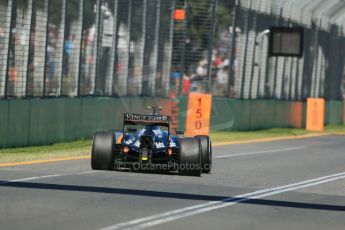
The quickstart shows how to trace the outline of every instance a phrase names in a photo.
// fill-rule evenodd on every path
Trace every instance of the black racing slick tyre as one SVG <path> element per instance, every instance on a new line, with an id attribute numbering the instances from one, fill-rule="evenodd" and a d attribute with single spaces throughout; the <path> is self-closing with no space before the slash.
<path id="1" fill-rule="evenodd" d="M 212 168 L 212 147 L 210 138 L 206 135 L 199 135 L 194 137 L 197 138 L 200 140 L 201 148 L 201 158 L 202 172 L 205 173 L 210 173 Z"/>
<path id="2" fill-rule="evenodd" d="M 179 164 L 179 175 L 196 176 L 200 176 L 202 171 L 201 162 L 201 148 L 199 139 L 195 138 L 181 138 L 179 142 L 180 143 Z"/>
<path id="3" fill-rule="evenodd" d="M 112 132 L 96 132 L 93 138 L 93 141 L 91 157 L 91 168 L 95 170 L 112 170 L 114 167 L 114 158 L 113 154 L 114 150 L 114 133 Z"/>

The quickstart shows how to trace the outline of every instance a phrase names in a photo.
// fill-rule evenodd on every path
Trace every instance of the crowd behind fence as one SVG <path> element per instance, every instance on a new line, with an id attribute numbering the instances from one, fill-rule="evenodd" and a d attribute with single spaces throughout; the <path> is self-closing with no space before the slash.
<path id="1" fill-rule="evenodd" d="M 286 6 L 283 1 L 273 0 L 246 0 L 241 1 L 229 0 L 0 0 L 0 98 L 100 96 L 154 96 L 185 95 L 191 92 L 209 92 L 215 95 L 243 99 L 263 99 L 304 100 L 308 97 L 324 97 L 329 100 L 343 99 L 344 93 L 345 40 L 342 26 L 336 19 L 327 23 L 321 18 L 304 16 L 324 7 L 322 1 L 300 0 L 312 4 L 314 9 L 308 11 L 307 7 L 297 17 L 296 8 L 291 6 L 298 1 L 290 0 Z M 304 58 L 280 57 L 268 57 L 268 38 L 270 26 L 282 26 L 305 27 Z M 335 4 L 336 13 L 340 15 L 342 7 Z M 177 10 L 181 10 L 182 15 L 177 16 Z"/>

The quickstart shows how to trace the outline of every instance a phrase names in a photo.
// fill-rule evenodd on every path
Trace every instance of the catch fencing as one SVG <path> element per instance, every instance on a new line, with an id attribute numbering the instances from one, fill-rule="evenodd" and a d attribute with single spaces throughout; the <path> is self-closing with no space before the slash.
<path id="1" fill-rule="evenodd" d="M 172 50 L 173 26 L 172 14 L 174 10 L 174 1 L 161 0 L 0 0 L 1 55 L 0 76 L 0 97 L 7 98 L 36 97 L 84 96 L 95 95 L 101 96 L 154 95 L 166 96 L 169 88 L 170 67 Z"/>
<path id="2" fill-rule="evenodd" d="M 275 0 L 188 0 L 0 0 L 0 98 L 57 97 L 102 96 L 154 96 L 162 97 L 186 95 L 190 92 L 207 92 L 217 96 L 244 99 L 304 100 L 308 97 L 323 97 L 329 100 L 343 100 L 345 93 L 344 67 L 345 63 L 345 41 L 344 37 L 345 7 L 341 0 L 324 1 L 320 0 L 291 0 L 287 1 Z M 304 27 L 304 56 L 300 58 L 268 56 L 268 36 L 270 26 Z"/>
<path id="3" fill-rule="evenodd" d="M 345 49 L 345 42 L 343 30 L 344 18 L 338 21 L 341 12 L 345 12 L 344 4 L 340 1 L 332 1 L 327 4 L 323 1 L 314 1 L 304 0 L 302 1 L 243 1 L 233 8 L 234 19 L 230 37 L 233 36 L 234 49 L 231 57 L 232 69 L 230 73 L 229 92 L 241 99 L 267 99 L 271 98 L 285 100 L 304 100 L 309 97 L 322 97 L 328 100 L 342 100 L 345 94 L 344 88 L 345 84 L 344 71 L 345 59 L 343 53 Z M 304 27 L 304 54 L 303 58 L 281 57 L 268 57 L 268 38 L 270 26 Z"/>

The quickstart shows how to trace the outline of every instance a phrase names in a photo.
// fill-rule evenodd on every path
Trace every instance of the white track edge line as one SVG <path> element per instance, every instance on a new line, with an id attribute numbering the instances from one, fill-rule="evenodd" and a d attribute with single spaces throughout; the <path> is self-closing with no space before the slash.
<path id="1" fill-rule="evenodd" d="M 18 179 L 14 179 L 0 182 L 0 186 L 2 184 L 6 184 L 20 182 L 30 181 L 35 180 L 49 178 L 59 177 L 66 176 L 81 175 L 85 174 L 94 173 L 94 171 L 85 171 L 83 172 L 74 173 L 68 174 L 54 174 L 41 176 L 31 177 L 24 178 Z"/>
<path id="2" fill-rule="evenodd" d="M 259 190 L 254 192 L 243 194 L 217 201 L 214 201 L 191 206 L 162 213 L 133 220 L 101 228 L 101 230 L 112 230 L 121 229 L 129 227 L 129 229 L 142 229 L 140 228 L 136 228 L 144 224 L 145 226 L 149 223 L 157 223 L 158 220 L 168 220 L 164 222 L 170 222 L 174 216 L 181 218 L 200 213 L 200 210 L 211 210 L 228 206 L 232 203 L 237 204 L 245 201 L 250 199 L 254 199 L 277 194 L 289 191 L 324 183 L 335 180 L 345 178 L 345 172 L 330 175 L 316 178 L 291 184 L 280 186 L 272 188 Z"/>
<path id="3" fill-rule="evenodd" d="M 239 156 L 243 156 L 259 154 L 269 153 L 280 152 L 289 151 L 293 151 L 306 148 L 306 146 L 301 146 L 299 147 L 293 147 L 281 149 L 275 149 L 264 151 L 258 151 L 248 152 L 238 153 L 222 155 L 217 155 L 212 158 L 216 159 L 221 159 L 233 157 Z"/>
<path id="4" fill-rule="evenodd" d="M 200 209 L 193 210 L 189 212 L 179 213 L 179 214 L 164 218 L 155 220 L 154 221 L 146 222 L 125 229 L 132 229 L 130 230 L 137 229 L 142 229 L 153 226 L 161 224 L 179 219 L 198 214 L 230 206 L 250 200 L 262 198 L 275 195 L 282 193 L 299 189 L 308 187 L 325 183 L 345 178 L 345 174 L 341 176 L 325 180 L 294 187 L 280 190 L 249 197 L 217 205 L 207 207 Z"/>

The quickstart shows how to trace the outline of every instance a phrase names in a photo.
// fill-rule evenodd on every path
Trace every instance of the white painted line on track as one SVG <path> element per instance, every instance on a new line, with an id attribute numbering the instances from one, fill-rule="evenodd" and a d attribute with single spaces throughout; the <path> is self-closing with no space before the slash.
<path id="1" fill-rule="evenodd" d="M 301 146 L 299 147 L 293 147 L 280 149 L 276 149 L 263 151 L 256 151 L 250 152 L 236 153 L 232 154 L 220 155 L 213 156 L 214 159 L 221 159 L 233 157 L 244 156 L 260 154 L 272 153 L 277 152 L 282 152 L 293 151 L 303 149 L 307 147 L 308 146 Z"/>
<path id="2" fill-rule="evenodd" d="M 169 222 L 179 219 L 213 210 L 222 208 L 244 202 L 252 199 L 256 199 L 275 195 L 286 192 L 321 184 L 345 178 L 345 172 L 330 175 L 316 178 L 282 186 L 267 189 L 259 190 L 254 192 L 238 195 L 234 197 L 230 197 L 222 200 L 203 203 L 198 205 L 191 206 L 162 213 L 117 224 L 100 229 L 103 230 L 131 229 L 142 229 Z"/>
<path id="3" fill-rule="evenodd" d="M 11 183 L 22 182 L 35 180 L 49 178 L 59 177 L 66 176 L 81 175 L 86 174 L 93 173 L 96 171 L 86 171 L 82 172 L 69 174 L 54 174 L 41 176 L 31 177 L 24 178 L 18 179 L 9 180 L 5 181 L 1 181 L 0 184 L 6 184 Z"/>

